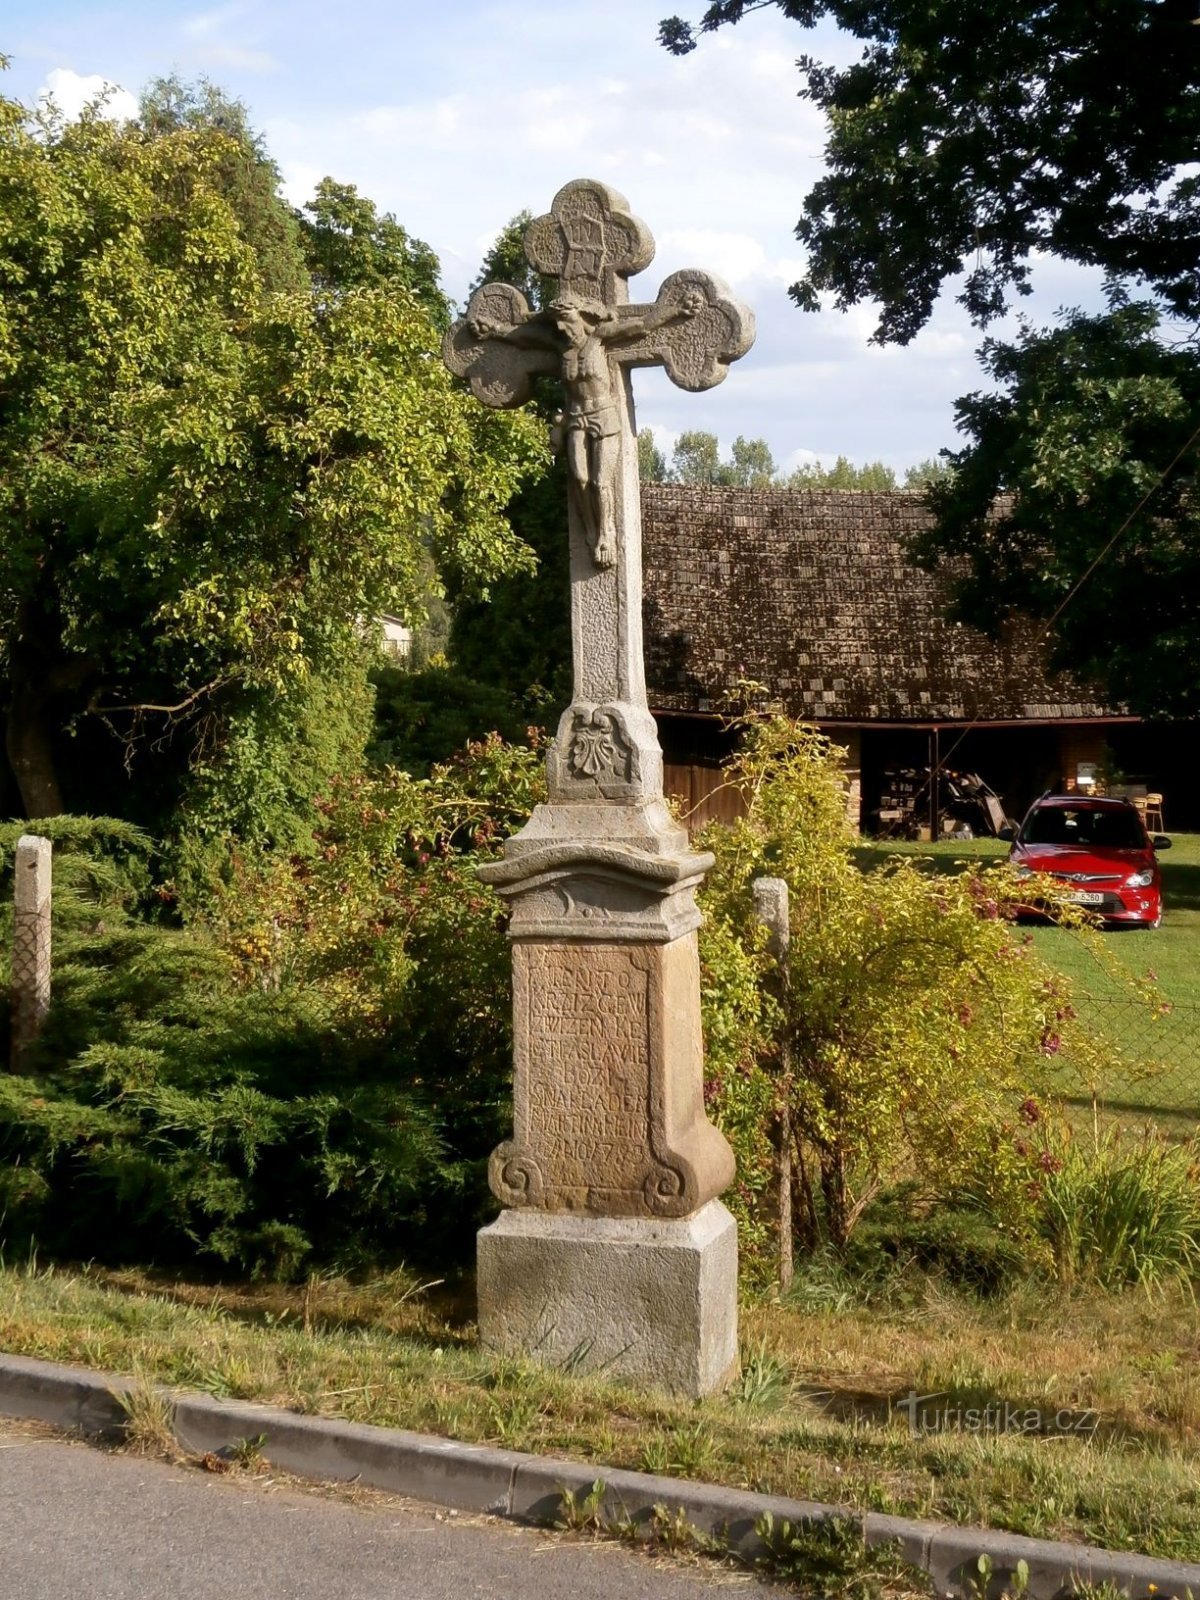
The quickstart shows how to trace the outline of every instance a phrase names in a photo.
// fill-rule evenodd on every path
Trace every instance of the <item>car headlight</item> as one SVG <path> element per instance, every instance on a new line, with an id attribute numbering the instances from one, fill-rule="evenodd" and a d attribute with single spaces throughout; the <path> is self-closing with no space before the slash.
<path id="1" fill-rule="evenodd" d="M 1032 871 L 1029 867 L 1022 865 L 1017 865 L 1014 870 L 1016 878 L 1027 878 L 1033 875 Z"/>
<path id="2" fill-rule="evenodd" d="M 1126 880 L 1126 887 L 1135 888 L 1143 888 L 1151 886 L 1153 882 L 1153 873 L 1150 868 L 1139 872 L 1131 874 Z"/>

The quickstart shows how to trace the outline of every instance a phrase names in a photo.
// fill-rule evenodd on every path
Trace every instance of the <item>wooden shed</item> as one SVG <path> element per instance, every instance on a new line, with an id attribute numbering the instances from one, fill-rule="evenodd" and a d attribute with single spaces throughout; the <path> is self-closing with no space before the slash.
<path id="1" fill-rule="evenodd" d="M 946 583 L 908 563 L 904 545 L 931 516 L 919 494 L 906 492 L 755 490 L 647 484 L 642 489 L 647 677 L 666 760 L 668 788 L 682 798 L 696 822 L 733 814 L 739 801 L 720 773 L 733 742 L 723 712 L 738 682 L 755 681 L 792 714 L 814 723 L 846 748 L 852 810 L 863 827 L 877 829 L 897 772 L 977 772 L 1001 797 L 1006 811 L 1017 817 L 1036 794 L 1074 782 L 1081 765 L 1168 792 L 1168 827 L 1196 825 L 1195 737 L 1176 739 L 1165 726 L 1143 723 L 1066 675 L 1051 676 L 1039 624 L 1018 623 L 996 640 L 948 619 Z"/>

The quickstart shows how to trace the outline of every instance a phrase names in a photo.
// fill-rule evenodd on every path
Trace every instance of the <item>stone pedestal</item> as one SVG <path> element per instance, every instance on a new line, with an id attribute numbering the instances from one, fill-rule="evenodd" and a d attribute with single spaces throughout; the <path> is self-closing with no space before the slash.
<path id="1" fill-rule="evenodd" d="M 724 1383 L 736 1361 L 737 1241 L 733 1219 L 716 1198 L 735 1177 L 730 1145 L 705 1116 L 695 889 L 712 858 L 687 851 L 686 840 L 659 804 L 597 807 L 555 798 L 555 757 L 551 757 L 552 799 L 506 847 L 505 859 L 480 869 L 511 905 L 514 987 L 514 1132 L 490 1159 L 490 1187 L 508 1210 L 478 1238 L 479 1324 L 485 1345 L 572 1370 L 598 1372 L 698 1397 Z"/>
<path id="2" fill-rule="evenodd" d="M 514 1138 L 493 1153 L 490 1175 L 493 1189 L 506 1204 L 530 1204 L 609 1216 L 687 1216 L 725 1187 L 734 1177 L 728 1144 L 704 1116 L 700 1073 L 699 980 L 695 933 L 666 944 L 528 942 L 514 947 Z"/>
<path id="3" fill-rule="evenodd" d="M 737 1361 L 737 1245 L 734 1218 L 715 1199 L 687 1218 L 659 1221 L 509 1210 L 478 1236 L 479 1324 L 486 1347 L 575 1372 L 650 1384 L 681 1396 L 696 1397 L 719 1389 L 735 1370 Z"/>

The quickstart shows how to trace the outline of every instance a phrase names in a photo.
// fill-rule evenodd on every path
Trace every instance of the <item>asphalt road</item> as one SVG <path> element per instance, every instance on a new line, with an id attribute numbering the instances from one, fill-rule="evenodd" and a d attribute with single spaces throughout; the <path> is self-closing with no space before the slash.
<path id="1" fill-rule="evenodd" d="M 635 1600 L 766 1600 L 771 1591 L 753 1579 L 714 1567 L 656 1561 L 612 1543 L 577 1541 L 483 1518 L 459 1517 L 376 1495 L 363 1505 L 233 1474 L 224 1477 L 37 1435 L 0 1424 L 0 1600 L 266 1600 Z"/>

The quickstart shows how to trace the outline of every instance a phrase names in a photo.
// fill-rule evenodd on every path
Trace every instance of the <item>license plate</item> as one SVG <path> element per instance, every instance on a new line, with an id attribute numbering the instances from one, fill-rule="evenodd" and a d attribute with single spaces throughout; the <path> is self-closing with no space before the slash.
<path id="1" fill-rule="evenodd" d="M 1068 900 L 1074 903 L 1089 905 L 1098 905 L 1104 902 L 1104 896 L 1101 892 L 1078 890 L 1072 892 L 1067 896 Z"/>

